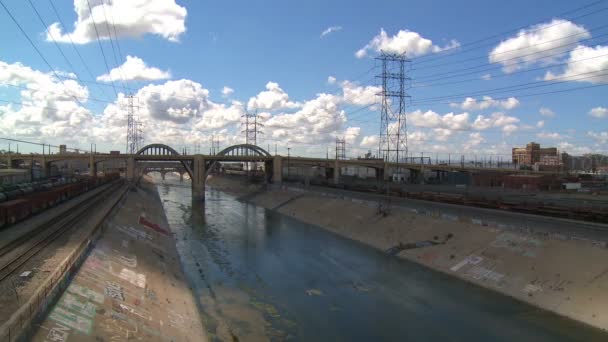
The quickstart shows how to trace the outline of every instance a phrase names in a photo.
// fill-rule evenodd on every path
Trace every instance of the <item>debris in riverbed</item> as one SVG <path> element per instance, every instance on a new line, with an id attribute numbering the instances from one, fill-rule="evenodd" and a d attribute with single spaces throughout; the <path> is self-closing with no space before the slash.
<path id="1" fill-rule="evenodd" d="M 438 242 L 431 240 L 427 240 L 419 241 L 411 243 L 405 243 L 399 242 L 399 244 L 395 246 L 388 248 L 385 252 L 389 255 L 393 256 L 397 255 L 400 251 L 412 249 L 421 248 L 444 244 L 453 237 L 452 233 L 447 234 L 442 242 Z"/>
<path id="2" fill-rule="evenodd" d="M 323 292 L 321 290 L 317 289 L 310 289 L 305 291 L 308 296 L 312 296 L 314 295 L 319 296 L 323 295 Z"/>

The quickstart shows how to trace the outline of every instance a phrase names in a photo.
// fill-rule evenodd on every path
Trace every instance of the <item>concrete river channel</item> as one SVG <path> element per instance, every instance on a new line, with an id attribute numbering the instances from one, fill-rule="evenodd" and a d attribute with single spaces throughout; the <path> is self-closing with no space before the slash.
<path id="1" fill-rule="evenodd" d="M 607 340 L 604 333 L 426 268 L 417 264 L 391 257 L 380 251 L 286 216 L 238 200 L 233 196 L 208 187 L 205 204 L 192 203 L 189 184 L 170 177 L 163 181 L 157 179 L 158 189 L 171 228 L 175 234 L 183 268 L 195 294 L 205 327 L 211 340 L 268 341 L 598 341 Z"/>

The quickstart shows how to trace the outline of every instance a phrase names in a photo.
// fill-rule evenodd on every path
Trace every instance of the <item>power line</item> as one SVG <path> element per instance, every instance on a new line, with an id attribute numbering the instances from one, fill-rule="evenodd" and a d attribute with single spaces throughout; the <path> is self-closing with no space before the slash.
<path id="1" fill-rule="evenodd" d="M 67 34 L 67 35 L 72 46 L 91 79 L 95 81 L 95 77 L 82 56 L 80 52 L 74 43 L 70 34 Z M 64 23 L 59 14 L 52 0 L 49 0 L 50 5 L 51 5 L 54 12 L 62 27 L 67 28 Z M 103 88 L 102 89 L 98 83 L 97 85 L 98 87 L 107 98 L 107 94 Z M 80 81 L 84 83 L 83 79 Z M 93 82 L 91 83 L 95 83 L 97 82 Z"/>
<path id="2" fill-rule="evenodd" d="M 491 76 L 492 79 L 512 76 L 513 75 L 531 72 L 546 69 L 573 64 L 594 59 L 608 56 L 608 54 L 605 54 L 592 57 L 570 61 L 563 63 L 555 64 L 539 67 L 517 71 L 508 74 L 492 75 Z M 413 84 L 412 88 L 420 88 L 433 86 L 439 86 L 446 85 L 476 81 L 484 81 L 478 77 L 476 78 L 472 78 L 461 80 L 448 82 L 438 83 L 423 83 L 420 85 Z"/>
<path id="3" fill-rule="evenodd" d="M 608 68 L 604 69 L 588 72 L 565 76 L 553 79 L 549 82 L 545 81 L 528 82 L 516 85 L 496 88 L 492 89 L 473 92 L 462 93 L 450 95 L 425 98 L 422 98 L 412 102 L 415 104 L 432 100 L 437 100 L 453 98 L 459 98 L 465 96 L 471 97 L 479 95 L 486 95 L 514 90 L 521 90 L 554 85 L 572 81 L 576 81 L 608 75 Z M 591 75 L 591 76 L 573 79 L 573 77 L 587 75 Z M 599 75 L 598 72 L 602 72 L 605 71 L 607 72 Z M 552 82 L 556 80 L 561 80 L 563 81 Z M 510 89 L 515 88 L 517 89 Z"/>
<path id="4" fill-rule="evenodd" d="M 549 40 L 519 48 L 504 51 L 493 54 L 493 56 L 500 55 L 508 54 L 517 51 L 525 50 L 542 45 L 570 38 L 577 36 L 586 35 L 590 32 L 586 31 L 578 33 L 560 37 L 555 39 Z M 446 65 L 450 65 L 464 63 L 475 60 L 484 59 L 488 57 L 484 55 L 485 56 L 473 57 L 459 60 L 446 63 L 439 64 L 420 67 L 414 67 L 413 71 L 414 70 L 422 70 L 430 68 L 435 68 Z M 563 46 L 570 45 L 598 38 L 607 35 L 605 34 L 601 36 L 586 38 Z M 608 24 L 596 27 L 588 31 L 596 31 L 601 30 L 608 27 Z M 493 63 L 501 63 L 507 60 L 501 60 Z M 541 50 L 540 52 L 549 51 L 551 49 Z M 517 58 L 525 57 L 526 55 L 522 56 L 517 56 Z"/>
<path id="5" fill-rule="evenodd" d="M 6 6 L 2 0 L 0 0 L 0 4 L 12 20 L 17 26 L 21 32 L 26 38 L 30 44 L 35 50 L 45 63 L 51 70 L 55 77 L 64 85 L 65 89 L 67 88 L 62 77 L 60 77 L 56 71 L 44 56 L 28 35 L 23 28 L 9 10 Z M 72 95 L 70 96 L 75 99 L 80 105 L 84 107 L 84 106 L 76 96 Z"/>
<path id="6" fill-rule="evenodd" d="M 105 1 L 101 2 L 105 20 L 106 28 L 107 28 L 108 34 L 110 41 L 113 54 L 112 54 L 117 67 L 120 73 L 122 78 L 121 82 L 124 90 L 126 94 L 125 79 L 122 69 L 121 64 L 120 64 L 116 55 L 116 49 L 115 49 L 113 40 L 112 36 L 112 32 L 110 29 L 110 25 L 107 17 L 106 10 Z M 116 40 L 118 40 L 117 38 L 116 36 Z"/>
<path id="7" fill-rule="evenodd" d="M 110 70 L 105 53 L 102 46 L 99 34 L 96 23 L 94 18 L 92 9 L 89 0 L 86 0 L 90 12 L 91 20 L 92 20 L 97 39 L 98 44 L 101 51 L 104 62 L 105 65 L 116 97 L 118 97 L 118 93 L 115 86 L 113 78 L 112 79 Z"/>
<path id="8" fill-rule="evenodd" d="M 527 24 L 527 25 L 522 26 L 495 34 L 467 43 L 462 44 L 459 46 L 452 47 L 444 50 L 438 54 L 444 54 L 439 56 L 437 54 L 431 55 L 421 56 L 413 59 L 414 63 L 420 60 L 424 60 L 424 62 L 447 58 L 456 55 L 457 53 L 446 55 L 445 53 L 459 48 L 463 46 L 475 45 L 482 42 L 519 31 L 529 27 L 531 25 Z M 597 0 L 590 3 L 562 13 L 557 15 L 559 17 L 582 10 L 603 2 L 605 0 Z M 606 9 L 606 8 L 599 11 L 595 11 L 577 16 L 569 19 L 571 21 L 595 14 Z M 545 29 L 561 24 L 560 22 L 543 28 L 534 29 L 529 32 L 533 32 Z M 548 18 L 539 21 L 543 21 L 550 20 L 556 17 L 556 15 Z M 472 50 L 472 49 L 460 51 L 459 53 L 463 53 Z M 431 56 L 436 58 L 428 60 Z M 422 61 L 417 63 L 423 63 Z M 495 44 L 493 43 L 489 45 Z"/>
<path id="9" fill-rule="evenodd" d="M 432 74 L 416 78 L 419 80 L 433 81 L 441 79 L 456 77 L 470 74 L 472 73 L 468 73 L 453 75 L 452 74 L 485 67 L 489 65 L 489 63 L 484 63 L 484 64 L 475 66 L 458 69 L 451 71 Z M 495 63 L 502 63 L 519 59 L 535 55 L 543 54 L 549 51 L 561 49 L 568 46 L 577 45 L 581 42 L 587 41 L 603 37 L 608 36 L 608 32 L 599 36 L 575 42 L 557 46 L 552 48 L 506 59 Z M 521 64 L 525 64 L 536 61 L 545 59 L 547 58 L 562 55 L 569 50 L 564 51 L 560 51 L 528 60 L 523 60 L 509 64 L 507 66 L 515 66 Z M 474 71 L 473 73 L 496 69 L 500 67 L 491 67 L 486 69 Z M 579 46 L 569 51 L 575 51 L 584 47 L 585 46 Z M 599 43 L 600 45 L 606 41 L 603 41 Z M 445 76 L 450 75 L 452 76 Z"/>

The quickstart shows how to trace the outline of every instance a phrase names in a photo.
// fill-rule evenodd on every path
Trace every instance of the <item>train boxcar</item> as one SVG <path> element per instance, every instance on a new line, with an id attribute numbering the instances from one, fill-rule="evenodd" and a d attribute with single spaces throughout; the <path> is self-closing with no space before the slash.
<path id="1" fill-rule="evenodd" d="M 18 200 L 13 200 L 2 203 L 0 203 L 0 228 L 6 225 L 13 224 L 27 217 L 31 214 L 31 206 L 30 201 L 23 199 L 16 199 Z"/>

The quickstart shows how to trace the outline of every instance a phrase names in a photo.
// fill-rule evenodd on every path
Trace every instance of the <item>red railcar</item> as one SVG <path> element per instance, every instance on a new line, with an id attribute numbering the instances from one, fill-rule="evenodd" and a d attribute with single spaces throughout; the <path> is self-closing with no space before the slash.
<path id="1" fill-rule="evenodd" d="M 24 196 L 18 199 L 0 203 L 0 228 L 17 222 L 24 219 L 33 214 L 37 213 L 71 198 L 75 197 L 96 187 L 120 178 L 119 174 L 108 174 L 100 177 L 88 177 L 80 179 L 78 182 L 74 183 L 57 186 L 45 191 L 36 192 Z"/>
<path id="2" fill-rule="evenodd" d="M 18 200 L 7 201 L 9 202 L 0 203 L 0 226 L 12 224 L 21 220 L 31 215 L 31 204 L 29 200 L 23 199 L 16 199 Z"/>

